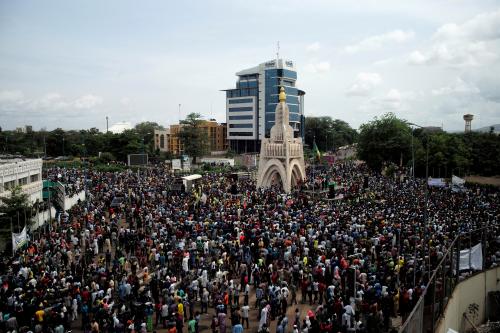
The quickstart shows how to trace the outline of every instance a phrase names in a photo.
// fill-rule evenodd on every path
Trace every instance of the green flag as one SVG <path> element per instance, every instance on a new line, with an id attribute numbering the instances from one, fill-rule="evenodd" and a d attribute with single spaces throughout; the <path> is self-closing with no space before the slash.
<path id="1" fill-rule="evenodd" d="M 316 144 L 316 142 L 314 142 L 313 145 L 313 152 L 315 156 L 315 157 L 319 162 L 321 159 L 321 154 Z"/>

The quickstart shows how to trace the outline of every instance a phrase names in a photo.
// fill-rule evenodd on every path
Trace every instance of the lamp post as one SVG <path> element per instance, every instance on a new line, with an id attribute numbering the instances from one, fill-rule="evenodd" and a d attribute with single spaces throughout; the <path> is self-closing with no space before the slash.
<path id="1" fill-rule="evenodd" d="M 426 168 L 424 186 L 425 203 L 424 218 L 424 226 L 427 227 L 428 225 L 428 171 L 428 167 L 429 145 L 429 136 L 426 132 Z M 428 272 L 429 280 L 431 275 L 430 249 L 430 245 L 429 247 L 429 265 Z M 418 125 L 414 123 L 409 123 L 409 125 L 412 125 L 423 129 L 423 133 L 425 131 L 425 127 Z M 428 244 L 429 238 L 426 231 L 426 235 L 425 238 Z M 412 147 L 413 145 L 413 130 L 412 132 Z M 413 146 L 412 148 L 412 155 L 413 153 Z M 414 162 L 413 160 L 413 164 L 414 166 Z"/>

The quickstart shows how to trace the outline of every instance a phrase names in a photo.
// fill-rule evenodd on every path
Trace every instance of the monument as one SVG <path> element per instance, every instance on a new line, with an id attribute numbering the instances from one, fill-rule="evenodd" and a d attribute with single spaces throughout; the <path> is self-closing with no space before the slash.
<path id="1" fill-rule="evenodd" d="M 289 193 L 293 187 L 302 182 L 306 178 L 303 150 L 302 138 L 294 138 L 293 129 L 289 124 L 289 109 L 286 103 L 286 96 L 284 88 L 280 87 L 279 102 L 276 107 L 275 112 L 275 124 L 271 127 L 270 138 L 264 138 L 261 143 L 261 148 L 259 166 L 257 178 L 257 188 L 267 188 L 273 186 L 281 186 L 284 192 Z"/>

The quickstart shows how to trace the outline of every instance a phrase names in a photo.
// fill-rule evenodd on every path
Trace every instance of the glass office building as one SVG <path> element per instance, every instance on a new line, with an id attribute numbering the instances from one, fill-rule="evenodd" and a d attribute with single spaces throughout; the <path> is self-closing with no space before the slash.
<path id="1" fill-rule="evenodd" d="M 278 59 L 266 62 L 252 68 L 237 72 L 238 79 L 235 89 L 226 89 L 226 118 L 228 133 L 229 148 L 237 153 L 254 152 L 260 152 L 260 140 L 268 136 L 275 120 L 275 109 L 277 104 L 280 87 L 284 86 L 287 96 L 287 102 L 290 112 L 290 124 L 294 130 L 296 137 L 304 135 L 304 98 L 305 92 L 296 87 L 297 74 L 293 61 Z"/>

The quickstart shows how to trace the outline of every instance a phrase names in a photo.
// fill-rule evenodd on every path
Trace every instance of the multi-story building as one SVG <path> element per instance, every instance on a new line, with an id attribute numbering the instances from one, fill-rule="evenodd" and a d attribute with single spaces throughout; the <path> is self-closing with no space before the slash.
<path id="1" fill-rule="evenodd" d="M 10 195 L 10 190 L 16 186 L 21 186 L 22 191 L 26 194 L 32 203 L 36 202 L 37 200 L 42 201 L 42 190 L 43 186 L 42 179 L 42 159 L 25 159 L 16 158 L 14 159 L 0 159 L 0 197 L 5 197 Z"/>
<path id="2" fill-rule="evenodd" d="M 227 127 L 225 123 L 218 124 L 215 119 L 201 121 L 199 129 L 204 132 L 207 137 L 208 149 L 211 152 L 227 150 Z M 165 135 L 167 151 L 171 152 L 175 155 L 179 155 L 183 153 L 184 149 L 183 141 L 178 137 L 183 125 L 179 124 L 170 125 L 168 132 L 168 135 Z M 161 133 L 158 131 L 159 139 L 159 145 L 161 142 Z M 157 131 L 155 131 L 155 149 L 156 147 L 156 137 Z"/>
<path id="3" fill-rule="evenodd" d="M 159 129 L 155 129 L 154 132 L 154 146 L 155 150 L 159 150 L 161 152 L 168 152 L 169 150 L 170 133 L 170 129 L 161 130 Z"/>
<path id="4" fill-rule="evenodd" d="M 205 132 L 208 139 L 208 150 L 211 152 L 219 151 L 223 151 L 227 150 L 227 127 L 225 123 L 218 124 L 215 119 L 211 119 L 207 121 L 203 121 L 200 125 L 200 128 Z"/>
<path id="5" fill-rule="evenodd" d="M 179 134 L 181 130 L 182 125 L 180 124 L 173 124 L 175 125 L 170 125 L 170 135 L 168 145 L 168 150 L 174 155 L 181 155 L 184 150 L 184 148 L 179 136 Z"/>
<path id="6" fill-rule="evenodd" d="M 32 133 L 33 131 L 33 129 L 31 125 L 26 125 L 22 127 L 17 127 L 16 130 L 17 133 L 24 133 L 24 134 L 28 133 Z"/>
<path id="7" fill-rule="evenodd" d="M 237 72 L 238 80 L 236 84 L 236 88 L 224 90 L 226 94 L 226 117 L 228 132 L 227 136 L 230 149 L 238 153 L 253 152 L 260 152 L 260 143 L 263 138 L 268 137 L 275 120 L 275 112 L 276 106 L 279 102 L 278 98 L 281 86 L 285 88 L 287 102 L 290 112 L 290 124 L 293 128 L 295 137 L 304 136 L 304 98 L 305 92 L 296 87 L 297 74 L 293 60 L 276 59 L 262 63 L 258 66 Z"/>

